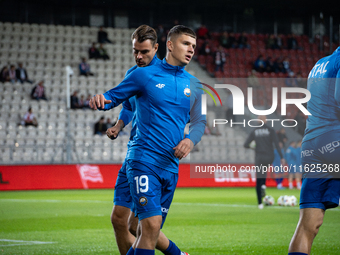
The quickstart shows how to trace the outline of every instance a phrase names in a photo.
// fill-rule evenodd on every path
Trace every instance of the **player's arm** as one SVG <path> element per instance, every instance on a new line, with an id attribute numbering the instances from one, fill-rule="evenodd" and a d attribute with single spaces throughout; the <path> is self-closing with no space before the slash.
<path id="1" fill-rule="evenodd" d="M 131 105 L 130 100 L 134 100 L 133 97 L 128 100 L 127 100 L 122 103 L 123 107 L 120 112 L 118 119 L 115 126 L 112 127 L 107 129 L 106 133 L 109 138 L 112 139 L 112 140 L 117 138 L 120 131 L 132 120 L 134 113 L 132 110 L 132 106 Z"/>
<path id="2" fill-rule="evenodd" d="M 281 160 L 281 164 L 283 165 L 285 164 L 285 160 L 282 153 L 281 149 L 279 145 L 278 139 L 276 133 L 272 128 L 271 130 L 271 134 L 272 140 L 280 156 Z"/>
<path id="3" fill-rule="evenodd" d="M 340 61 L 339 59 L 338 66 L 339 66 L 338 71 L 335 82 L 335 96 L 334 94 L 335 99 L 339 105 L 340 103 Z"/>
<path id="4" fill-rule="evenodd" d="M 206 123 L 206 116 L 201 114 L 201 95 L 204 91 L 200 90 L 195 86 L 193 95 L 194 94 L 195 98 L 192 106 L 190 110 L 190 119 L 189 134 L 185 135 L 185 137 L 177 146 L 173 148 L 175 151 L 174 156 L 181 159 L 186 157 L 197 143 L 200 141 L 202 136 L 203 136 Z M 201 86 L 203 85 L 198 85 Z"/>
<path id="5" fill-rule="evenodd" d="M 143 92 L 145 88 L 144 84 L 148 79 L 146 72 L 141 68 L 137 69 L 129 75 L 118 85 L 112 89 L 108 91 L 103 94 L 99 94 L 92 97 L 89 104 L 92 109 L 104 110 L 108 110 L 113 108 L 119 105 L 126 100 L 131 97 L 138 94 Z"/>
<path id="6" fill-rule="evenodd" d="M 254 129 L 249 135 L 246 140 L 244 144 L 245 149 L 246 148 L 250 148 L 250 143 L 255 140 L 255 134 Z"/>

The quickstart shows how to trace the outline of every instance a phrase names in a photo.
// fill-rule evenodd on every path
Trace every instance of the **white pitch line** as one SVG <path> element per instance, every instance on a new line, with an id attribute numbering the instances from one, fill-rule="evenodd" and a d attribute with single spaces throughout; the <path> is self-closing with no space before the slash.
<path id="1" fill-rule="evenodd" d="M 0 239 L 0 242 L 12 242 L 15 244 L 9 244 L 1 245 L 0 243 L 0 247 L 11 246 L 27 245 L 44 244 L 51 244 L 56 242 L 50 242 L 34 241 L 17 240 L 5 239 Z"/>
<path id="2" fill-rule="evenodd" d="M 57 203 L 63 203 L 67 202 L 76 203 L 112 203 L 112 201 L 89 200 L 59 200 L 29 199 L 0 199 L 0 202 L 36 202 Z M 257 206 L 256 205 L 252 205 L 232 204 L 223 204 L 203 203 L 187 203 L 175 202 L 171 204 L 174 205 L 178 205 L 199 206 L 220 207 L 228 207 L 253 208 L 257 208 Z M 272 208 L 279 209 L 288 208 L 292 209 L 299 208 L 298 206 L 294 207 L 277 206 L 273 205 L 275 206 L 269 206 L 267 207 Z M 340 207 L 335 207 L 337 208 L 333 208 L 333 210 L 340 210 Z"/>

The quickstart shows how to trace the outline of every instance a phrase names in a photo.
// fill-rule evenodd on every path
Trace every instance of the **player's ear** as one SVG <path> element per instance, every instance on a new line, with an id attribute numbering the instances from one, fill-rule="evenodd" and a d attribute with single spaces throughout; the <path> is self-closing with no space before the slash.
<path id="1" fill-rule="evenodd" d="M 157 52 L 159 45 L 157 42 L 154 46 L 155 51 Z"/>
<path id="2" fill-rule="evenodd" d="M 173 48 L 173 44 L 172 41 L 168 40 L 167 43 L 167 47 L 169 52 L 171 52 Z"/>

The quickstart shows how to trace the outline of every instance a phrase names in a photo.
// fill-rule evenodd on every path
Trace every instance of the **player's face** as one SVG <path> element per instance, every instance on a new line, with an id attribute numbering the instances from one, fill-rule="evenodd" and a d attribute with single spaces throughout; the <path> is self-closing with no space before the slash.
<path id="1" fill-rule="evenodd" d="M 153 47 L 151 40 L 146 40 L 140 43 L 135 39 L 133 39 L 132 43 L 133 49 L 133 53 L 135 60 L 136 63 L 138 67 L 144 67 L 149 65 L 149 64 L 152 60 L 158 49 L 158 44 L 156 43 Z"/>
<path id="2" fill-rule="evenodd" d="M 179 66 L 184 66 L 190 63 L 191 60 L 194 54 L 194 53 L 196 46 L 196 39 L 190 36 L 184 34 L 179 36 L 173 41 L 169 41 L 168 43 L 169 43 L 168 47 L 170 51 L 172 56 Z"/>

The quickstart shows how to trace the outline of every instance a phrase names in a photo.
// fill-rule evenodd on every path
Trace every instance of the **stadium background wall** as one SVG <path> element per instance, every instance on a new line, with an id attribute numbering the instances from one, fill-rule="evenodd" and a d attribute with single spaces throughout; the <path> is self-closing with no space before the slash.
<path id="1" fill-rule="evenodd" d="M 114 188 L 115 183 L 118 172 L 121 166 L 120 164 L 104 165 L 36 165 L 14 166 L 0 166 L 0 191 L 19 190 L 37 190 L 60 189 L 101 189 Z M 190 164 L 181 164 L 179 168 L 179 179 L 177 187 L 255 187 L 254 179 L 250 178 L 240 180 L 239 178 L 220 180 L 213 178 L 190 178 Z M 275 182 L 271 177 L 267 181 L 267 186 L 272 187 L 276 186 Z M 242 165 L 240 164 L 233 164 L 238 168 Z"/>

